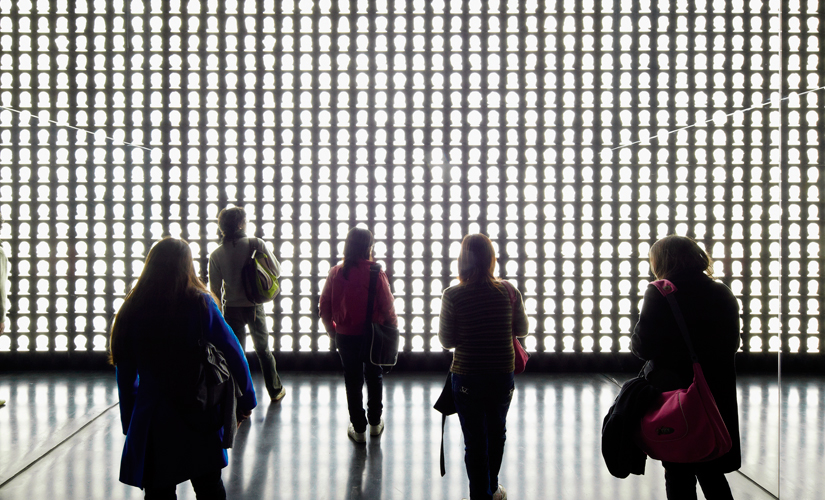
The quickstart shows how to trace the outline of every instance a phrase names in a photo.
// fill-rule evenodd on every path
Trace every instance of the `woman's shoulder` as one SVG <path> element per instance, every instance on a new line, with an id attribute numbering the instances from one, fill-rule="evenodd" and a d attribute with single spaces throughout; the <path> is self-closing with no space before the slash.
<path id="1" fill-rule="evenodd" d="M 500 280 L 493 285 L 486 283 L 469 284 L 465 283 L 460 283 L 446 288 L 443 293 L 446 296 L 451 297 L 477 295 L 483 295 L 496 293 L 503 294 L 507 294 L 507 288 Z"/>
<path id="2" fill-rule="evenodd" d="M 220 313 L 220 309 L 212 294 L 206 291 L 202 291 L 199 295 L 198 300 L 194 301 L 192 306 L 193 312 L 201 313 L 205 310 L 210 316 L 214 312 Z"/>
<path id="3" fill-rule="evenodd" d="M 721 308 L 726 307 L 738 307 L 737 299 L 731 289 L 721 281 L 703 274 L 691 280 L 674 281 L 675 286 L 682 296 L 690 296 L 692 300 L 713 305 Z"/>
<path id="4" fill-rule="evenodd" d="M 709 282 L 707 286 L 713 291 L 712 296 L 714 299 L 734 304 L 738 307 L 737 298 L 731 289 L 721 281 L 709 278 Z"/>

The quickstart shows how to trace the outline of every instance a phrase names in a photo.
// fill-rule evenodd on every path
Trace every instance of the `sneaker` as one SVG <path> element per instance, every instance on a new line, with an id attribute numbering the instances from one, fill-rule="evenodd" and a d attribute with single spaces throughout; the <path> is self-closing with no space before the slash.
<path id="1" fill-rule="evenodd" d="M 507 500 L 507 493 L 505 489 L 502 485 L 498 484 L 498 488 L 494 494 L 493 495 L 493 500 Z"/>
<path id="2" fill-rule="evenodd" d="M 281 400 L 285 395 L 285 389 L 283 386 L 280 392 L 275 396 L 270 398 L 272 402 L 277 402 Z"/>
<path id="3" fill-rule="evenodd" d="M 377 425 L 370 425 L 369 428 L 371 437 L 372 436 L 379 436 L 383 431 L 385 426 L 382 418 Z"/>
<path id="4" fill-rule="evenodd" d="M 357 443 L 366 443 L 366 431 L 362 432 L 357 432 L 351 422 L 348 427 L 347 434 L 350 439 Z"/>
<path id="5" fill-rule="evenodd" d="M 0 407 L 4 406 L 6 402 L 5 400 L 0 400 Z"/>

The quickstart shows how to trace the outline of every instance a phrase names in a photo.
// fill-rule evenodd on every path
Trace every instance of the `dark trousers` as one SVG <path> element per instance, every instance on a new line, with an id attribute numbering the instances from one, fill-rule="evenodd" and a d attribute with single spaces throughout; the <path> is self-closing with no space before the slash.
<path id="1" fill-rule="evenodd" d="M 345 383 L 350 421 L 357 432 L 365 432 L 368 425 L 379 425 L 382 413 L 383 372 L 381 367 L 366 361 L 362 349 L 364 335 L 349 335 L 335 334 L 335 340 L 344 370 L 345 378 Z M 367 410 L 366 415 L 363 406 L 363 396 L 362 392 L 365 379 L 367 387 Z"/>
<path id="2" fill-rule="evenodd" d="M 697 474 L 687 471 L 666 470 L 665 471 L 667 500 L 697 500 L 696 484 L 697 478 L 706 500 L 734 500 L 727 481 L 723 473 L 709 473 Z"/>
<path id="3" fill-rule="evenodd" d="M 221 477 L 221 470 L 219 469 L 215 472 L 210 473 L 191 479 L 192 486 L 195 491 L 197 500 L 223 500 L 227 499 L 226 492 Z M 176 500 L 176 485 L 155 486 L 146 484 L 144 490 L 145 500 Z"/>
<path id="4" fill-rule="evenodd" d="M 498 487 L 498 477 L 502 461 L 506 431 L 505 424 L 514 388 L 514 376 L 511 372 L 506 374 L 482 374 L 466 375 L 452 374 L 452 390 L 465 441 L 465 463 L 469 480 L 471 500 L 490 500 Z"/>
<path id="5" fill-rule="evenodd" d="M 239 340 L 243 349 L 245 342 L 245 327 L 249 327 L 250 334 L 252 338 L 254 348 L 262 370 L 266 388 L 270 398 L 276 397 L 282 389 L 282 384 L 276 369 L 276 362 L 268 344 L 269 334 L 266 327 L 265 313 L 262 305 L 244 307 L 225 307 L 224 314 L 225 319 Z"/>

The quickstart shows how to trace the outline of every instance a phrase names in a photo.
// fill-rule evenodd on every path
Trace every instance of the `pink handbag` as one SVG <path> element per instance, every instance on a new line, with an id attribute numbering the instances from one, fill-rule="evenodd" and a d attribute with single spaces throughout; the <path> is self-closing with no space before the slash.
<path id="1" fill-rule="evenodd" d="M 513 342 L 515 357 L 515 366 L 514 373 L 517 374 L 524 372 L 529 355 L 525 350 L 514 333 L 513 338 Z M 502 281 L 503 285 L 507 289 L 512 307 L 514 312 L 517 298 L 515 290 L 511 284 L 506 281 Z"/>
<path id="2" fill-rule="evenodd" d="M 679 307 L 672 293 L 676 291 L 676 287 L 668 280 L 660 280 L 652 283 L 667 298 L 688 348 L 693 362 L 694 380 L 688 388 L 664 392 L 656 400 L 642 418 L 636 444 L 651 458 L 669 462 L 682 463 L 692 463 L 708 461 L 718 458 L 732 449 L 732 440 L 705 379 Z"/>

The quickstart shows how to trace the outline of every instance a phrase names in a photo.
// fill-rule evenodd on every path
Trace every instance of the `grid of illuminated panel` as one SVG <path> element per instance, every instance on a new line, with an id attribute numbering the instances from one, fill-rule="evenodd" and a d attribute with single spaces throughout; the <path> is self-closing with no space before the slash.
<path id="1" fill-rule="evenodd" d="M 533 335 L 526 340 L 527 350 L 555 352 L 625 352 L 650 272 L 645 258 L 651 242 L 672 232 L 696 237 L 716 260 L 715 271 L 742 300 L 744 351 L 778 350 L 782 332 L 791 351 L 819 352 L 819 138 L 823 133 L 821 91 L 791 96 L 780 113 L 770 89 L 799 92 L 819 87 L 819 19 L 816 2 L 790 2 L 780 24 L 779 4 L 761 0 L 486 2 L 302 0 L 298 2 L 46 0 L 33 3 L 1 1 L 0 14 L 0 118 L 0 209 L 7 220 L 1 238 L 12 263 L 10 319 L 0 339 L 0 351 L 105 351 L 107 324 L 141 267 L 147 248 L 165 233 L 190 240 L 200 271 L 217 243 L 215 216 L 225 205 L 245 206 L 253 232 L 270 242 L 282 263 L 281 296 L 268 310 L 274 348 L 284 351 L 327 351 L 330 345 L 317 320 L 317 298 L 329 269 L 340 257 L 347 230 L 357 223 L 373 229 L 377 256 L 390 275 L 406 351 L 441 350 L 436 337 L 441 291 L 455 281 L 457 252 L 463 234 L 484 231 L 497 246 L 500 273 L 522 289 Z"/>

